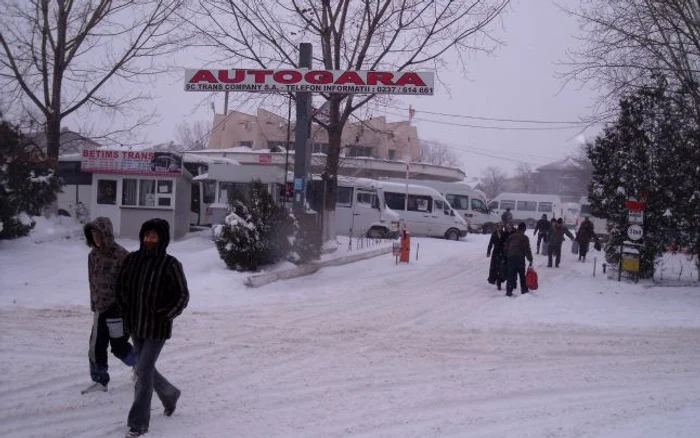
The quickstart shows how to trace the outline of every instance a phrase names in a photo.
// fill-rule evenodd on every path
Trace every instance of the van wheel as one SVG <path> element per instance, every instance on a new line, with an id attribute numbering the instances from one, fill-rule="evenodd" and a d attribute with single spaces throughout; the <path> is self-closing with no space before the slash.
<path id="1" fill-rule="evenodd" d="M 371 239 L 384 239 L 386 238 L 388 234 L 388 230 L 384 228 L 374 227 L 367 231 L 367 237 Z"/>
<path id="2" fill-rule="evenodd" d="M 492 234 L 495 228 L 495 225 L 490 223 L 486 224 L 485 223 L 482 227 L 482 233 L 485 234 Z"/>
<path id="3" fill-rule="evenodd" d="M 451 230 L 448 230 L 445 236 L 446 239 L 454 241 L 458 241 L 460 238 L 460 233 L 458 230 L 454 229 L 449 229 Z"/>
<path id="4" fill-rule="evenodd" d="M 59 209 L 57 213 L 59 217 L 60 216 L 71 217 L 70 213 L 67 211 L 63 209 Z"/>

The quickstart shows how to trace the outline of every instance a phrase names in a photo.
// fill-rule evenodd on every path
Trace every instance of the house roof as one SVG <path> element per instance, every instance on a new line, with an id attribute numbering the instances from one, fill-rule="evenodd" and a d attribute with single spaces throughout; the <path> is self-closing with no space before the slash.
<path id="1" fill-rule="evenodd" d="M 61 132 L 59 154 L 68 154 L 81 153 L 84 147 L 96 148 L 101 146 L 100 144 L 91 139 L 73 131 L 67 128 L 63 128 Z M 46 136 L 44 132 L 35 132 L 27 134 L 27 137 L 35 144 L 44 151 L 46 151 L 47 145 Z"/>
<path id="2" fill-rule="evenodd" d="M 565 157 L 565 159 L 553 162 L 537 168 L 537 171 L 559 171 L 568 170 L 572 167 L 577 166 L 574 160 L 571 156 Z"/>

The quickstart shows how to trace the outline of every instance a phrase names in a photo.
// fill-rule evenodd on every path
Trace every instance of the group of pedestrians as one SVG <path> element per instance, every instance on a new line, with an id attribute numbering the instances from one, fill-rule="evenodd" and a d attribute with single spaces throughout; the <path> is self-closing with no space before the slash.
<path id="1" fill-rule="evenodd" d="M 94 314 L 88 352 L 90 373 L 94 383 L 82 393 L 107 392 L 109 380 L 107 348 L 111 345 L 113 354 L 125 364 L 133 368 L 135 380 L 134 399 L 128 414 L 126 438 L 138 437 L 146 433 L 149 427 L 152 395 L 154 390 L 163 404 L 165 416 L 171 416 L 175 411 L 181 392 L 156 370 L 156 363 L 166 341 L 171 337 L 173 321 L 188 305 L 189 293 L 182 265 L 177 259 L 166 252 L 170 239 L 170 230 L 168 222 L 162 219 L 151 219 L 142 225 L 139 235 L 140 246 L 138 250 L 130 253 L 115 241 L 111 221 L 105 217 L 100 217 L 84 226 L 84 230 L 87 243 L 92 249 L 88 257 L 88 272 L 91 308 Z M 131 336 L 133 347 L 128 341 Z"/>
<path id="2" fill-rule="evenodd" d="M 513 223 L 513 218 L 510 209 L 506 209 L 495 229 L 491 235 L 487 249 L 487 257 L 491 258 L 488 280 L 489 284 L 495 284 L 499 291 L 506 282 L 506 296 L 512 296 L 512 292 L 517 288 L 517 280 L 520 280 L 520 289 L 522 294 L 529 292 L 525 283 L 525 260 L 532 266 L 533 260 L 529 239 L 525 234 L 527 227 L 524 222 L 519 223 L 516 229 Z M 579 261 L 584 261 L 589 250 L 590 242 L 595 239 L 595 248 L 600 251 L 600 244 L 594 230 L 593 223 L 586 217 L 575 236 L 565 227 L 562 218 L 548 220 L 547 214 L 543 214 L 541 218 L 536 224 L 533 235 L 537 236 L 536 254 L 546 254 L 548 258 L 547 267 L 559 268 L 561 261 L 561 250 L 566 237 L 578 243 L 578 249 Z"/>

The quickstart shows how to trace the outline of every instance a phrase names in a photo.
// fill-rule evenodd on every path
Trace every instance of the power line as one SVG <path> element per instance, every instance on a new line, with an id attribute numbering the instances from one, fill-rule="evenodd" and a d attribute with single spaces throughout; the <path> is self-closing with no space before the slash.
<path id="1" fill-rule="evenodd" d="M 496 126 L 474 125 L 474 124 L 450 122 L 430 119 L 419 118 L 413 117 L 412 120 L 420 121 L 445 125 L 470 128 L 503 131 L 557 131 L 564 130 L 581 129 L 581 125 L 572 126 L 550 127 L 516 127 Z M 387 114 L 394 115 L 394 116 L 403 117 L 404 115 L 387 111 L 383 111 Z"/>
<path id="2" fill-rule="evenodd" d="M 415 112 L 433 115 L 438 115 L 448 117 L 469 119 L 487 121 L 507 122 L 514 123 L 546 124 L 575 125 L 588 125 L 590 122 L 580 121 L 562 121 L 540 120 L 505 118 L 501 118 L 481 116 L 435 112 L 420 110 L 415 110 Z M 388 105 L 386 107 L 409 112 L 410 108 L 406 108 Z"/>

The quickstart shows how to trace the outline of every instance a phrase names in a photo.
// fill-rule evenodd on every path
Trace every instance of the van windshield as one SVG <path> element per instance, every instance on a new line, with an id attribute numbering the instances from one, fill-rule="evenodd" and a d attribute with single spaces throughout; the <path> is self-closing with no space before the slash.
<path id="1" fill-rule="evenodd" d="M 583 216 L 590 216 L 590 212 L 591 212 L 590 208 L 590 204 L 582 204 L 581 206 L 580 215 Z"/>

